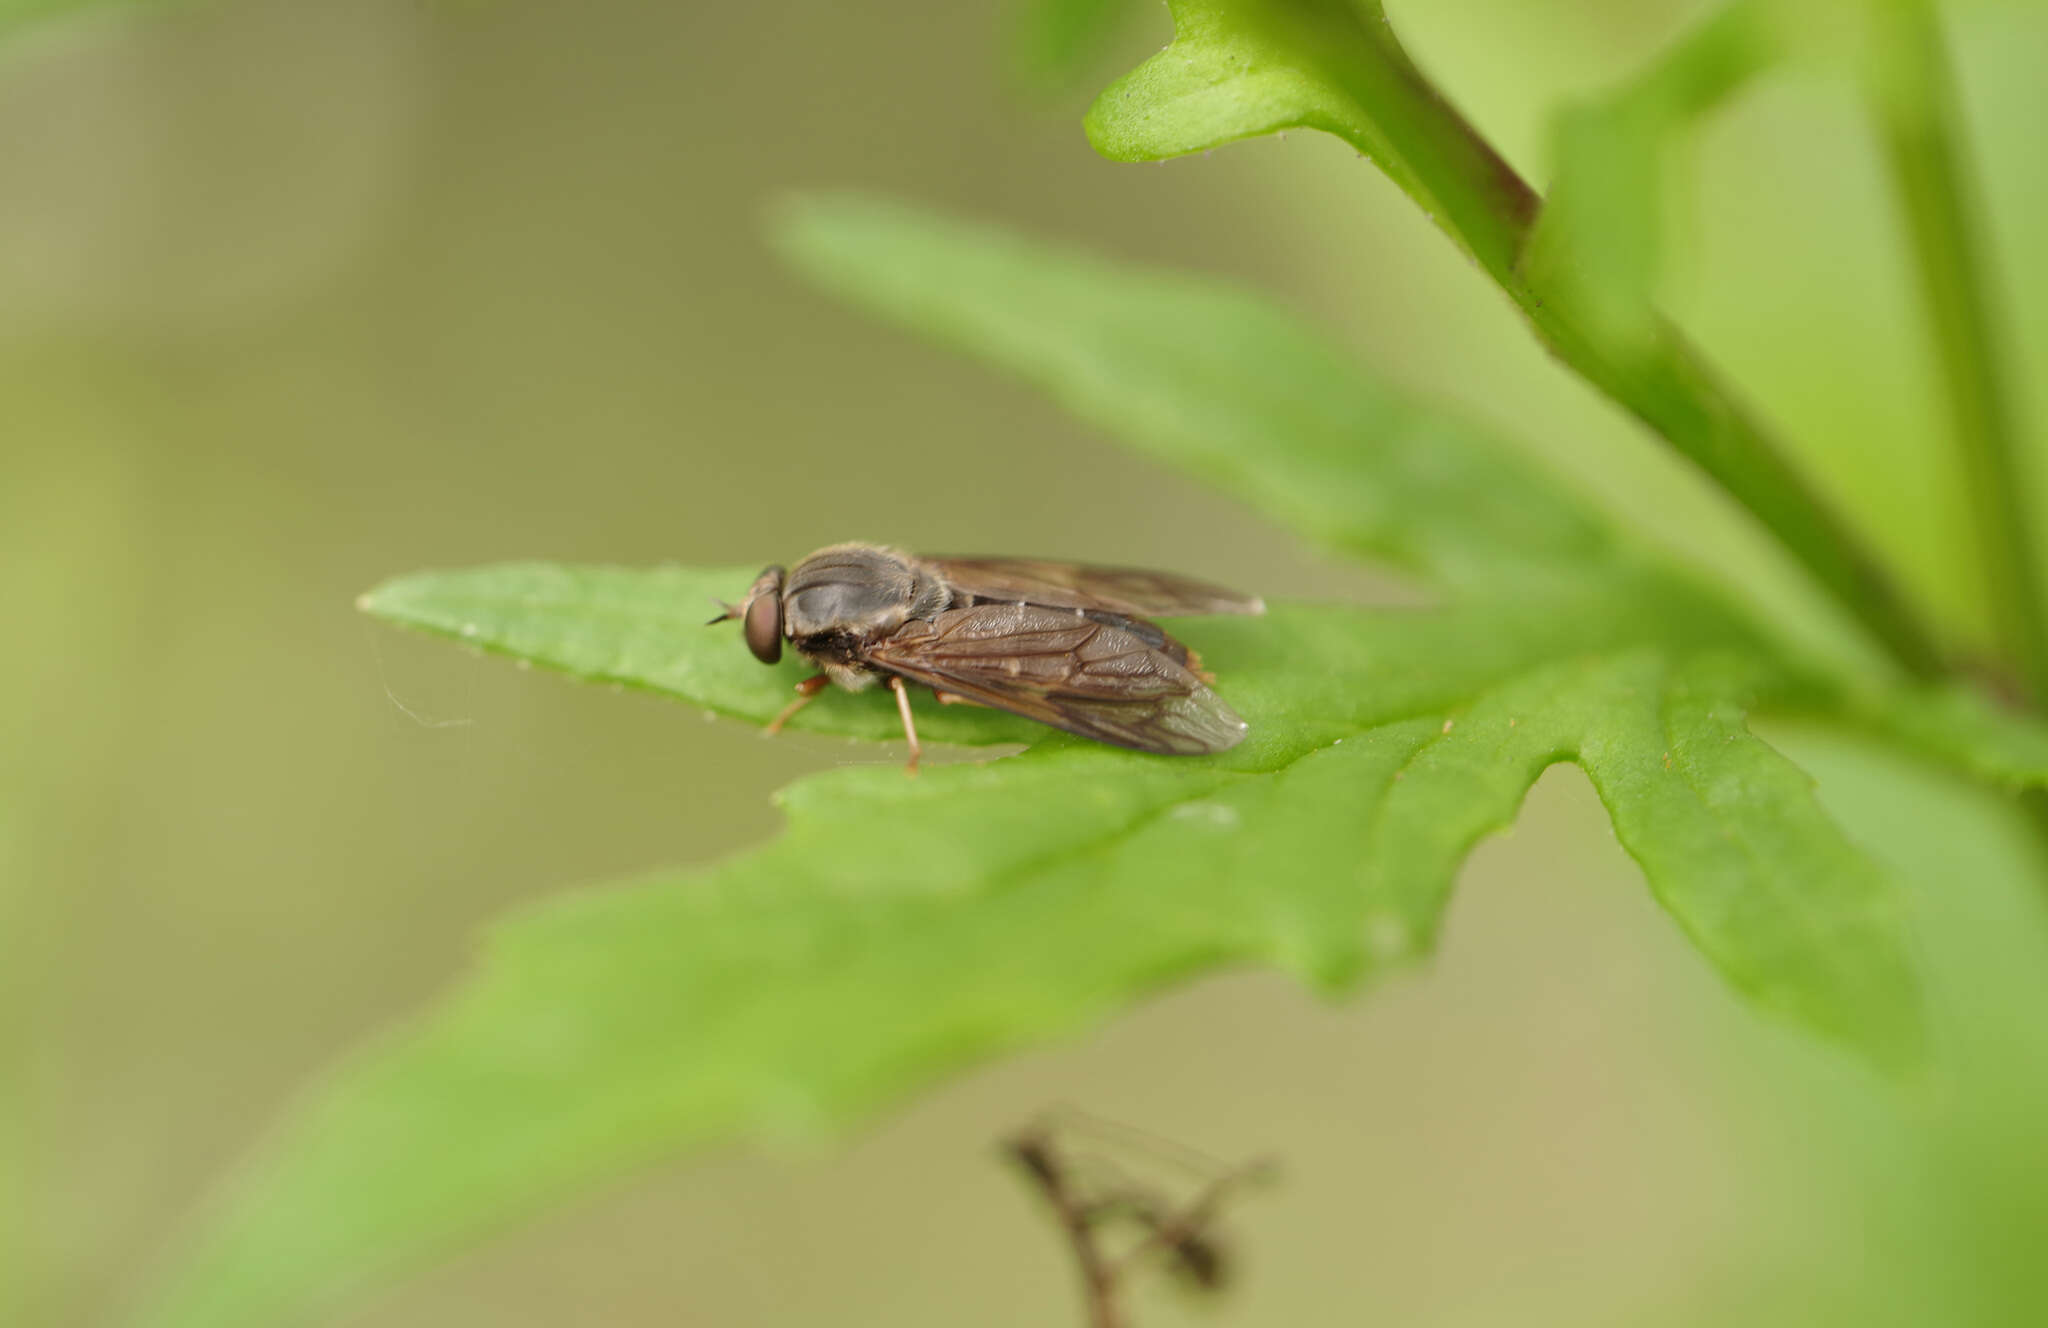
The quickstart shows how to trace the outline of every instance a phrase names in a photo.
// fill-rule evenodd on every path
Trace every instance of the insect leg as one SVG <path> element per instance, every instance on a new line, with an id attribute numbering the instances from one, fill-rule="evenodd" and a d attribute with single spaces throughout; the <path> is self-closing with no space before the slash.
<path id="1" fill-rule="evenodd" d="M 765 735 L 773 735 L 779 732 L 785 722 L 817 696 L 829 683 L 828 677 L 821 673 L 796 684 L 797 698 L 784 708 L 764 729 Z"/>
<path id="2" fill-rule="evenodd" d="M 940 705 L 954 705 L 983 706 L 983 703 L 955 693 L 934 690 L 934 697 Z"/>
<path id="3" fill-rule="evenodd" d="M 909 748 L 909 755 L 905 773 L 913 775 L 917 772 L 921 749 L 915 730 L 910 705 L 908 689 L 900 677 L 892 675 L 889 679 L 889 685 L 895 692 Z"/>

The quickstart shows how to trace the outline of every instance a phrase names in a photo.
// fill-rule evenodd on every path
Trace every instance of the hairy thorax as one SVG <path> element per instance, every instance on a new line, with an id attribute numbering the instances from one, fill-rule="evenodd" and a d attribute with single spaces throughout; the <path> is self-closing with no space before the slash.
<path id="1" fill-rule="evenodd" d="M 912 618 L 929 620 L 949 606 L 950 595 L 944 582 L 916 560 L 895 550 L 867 544 L 844 544 L 820 550 L 800 562 L 789 575 L 785 590 L 786 631 L 795 649 L 841 686 L 856 691 L 872 685 L 880 675 L 859 659 L 861 643 L 886 638 Z"/>

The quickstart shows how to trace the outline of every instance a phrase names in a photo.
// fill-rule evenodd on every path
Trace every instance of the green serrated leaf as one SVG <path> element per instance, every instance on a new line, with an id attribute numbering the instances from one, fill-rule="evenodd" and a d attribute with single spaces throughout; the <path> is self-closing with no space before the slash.
<path id="1" fill-rule="evenodd" d="M 1753 661 L 1726 655 L 1696 656 L 1676 663 L 1647 654 L 1621 661 L 1589 707 L 1581 761 L 1607 806 L 1622 844 L 1641 865 L 1659 900 L 1728 979 L 1753 1000 L 1810 1027 L 1859 1045 L 1894 1067 L 1909 1064 L 1919 1055 L 1918 987 L 1900 938 L 1906 933 L 1901 897 L 1880 871 L 1843 836 L 1815 801 L 1810 777 L 1746 730 L 1746 709 L 1761 682 Z"/>
<path id="2" fill-rule="evenodd" d="M 784 836 L 725 863 L 577 893 L 497 930 L 474 976 L 435 1011 L 332 1079 L 251 1169 L 144 1323 L 229 1328 L 305 1313 L 449 1245 L 656 1157 L 723 1139 L 831 1130 L 973 1060 L 1087 1026 L 1161 985 L 1230 964 L 1271 963 L 1330 989 L 1382 972 L 1430 946 L 1460 862 L 1557 760 L 1583 765 L 1660 900 L 1736 990 L 1887 1065 L 1909 1061 L 1921 1034 L 1905 931 L 1886 884 L 1815 807 L 1799 773 L 1742 727 L 1747 705 L 1813 694 L 1747 623 L 1694 581 L 1642 557 L 1503 447 L 1367 382 L 1292 321 L 1203 283 L 1122 274 L 973 230 L 848 203 L 794 213 L 785 242 L 839 288 L 1028 374 L 1156 455 L 1226 484 L 1341 547 L 1396 557 L 1452 590 L 1443 607 L 1373 611 L 1281 604 L 1267 616 L 1179 623 L 1252 729 L 1243 745 L 1213 758 L 1162 758 L 1113 750 L 994 715 L 921 709 L 933 741 L 1039 740 L 1020 756 L 905 775 L 892 763 L 823 772 L 786 791 Z M 757 723 L 781 709 L 797 670 L 761 668 L 726 627 L 706 628 L 710 597 L 741 594 L 753 571 L 517 565 L 405 576 L 364 596 L 370 613 L 578 677 L 640 687 Z M 891 699 L 869 693 L 820 701 L 798 723 L 856 737 L 894 736 Z"/>
<path id="3" fill-rule="evenodd" d="M 1734 984 L 1775 1008 L 1891 1062 L 1914 1044 L 1913 980 L 1881 880 L 1814 810 L 1789 765 L 1743 731 L 1731 687 L 1711 686 L 1640 639 L 1670 625 L 1656 607 L 1583 601 L 1376 612 L 1283 605 L 1264 620 L 1211 619 L 1186 629 L 1254 728 L 1244 746 L 1214 759 L 1156 759 L 1053 735 L 1021 757 L 905 776 L 892 764 L 830 771 L 799 782 L 783 798 L 790 828 L 774 844 L 716 867 L 578 893 L 497 930 L 477 972 L 441 1011 L 341 1075 L 274 1145 L 199 1258 L 147 1323 L 226 1325 L 267 1321 L 646 1158 L 731 1135 L 832 1129 L 961 1064 L 1094 1022 L 1164 983 L 1225 964 L 1274 963 L 1324 987 L 1355 981 L 1420 953 L 1435 935 L 1456 866 L 1480 835 L 1506 822 L 1533 779 L 1559 759 L 1584 763 L 1662 899 Z M 640 685 L 758 719 L 785 695 L 733 638 L 694 627 L 672 598 L 745 573 L 525 567 L 409 577 L 365 598 L 371 611 L 577 674 Z M 887 698 L 855 696 L 827 728 L 867 733 L 895 722 Z M 599 607 L 578 611 L 568 586 Z"/>
<path id="4" fill-rule="evenodd" d="M 1390 799 L 1371 861 L 1388 886 L 1446 896 L 1457 865 L 1478 837 L 1508 824 L 1524 792 L 1547 765 L 1566 760 L 1583 766 L 1609 812 L 1621 843 L 1641 865 L 1659 900 L 1728 979 L 1758 1003 L 1903 1066 L 1918 1054 L 1917 988 L 1899 940 L 1904 930 L 1896 894 L 1875 867 L 1841 836 L 1813 801 L 1809 779 L 1745 729 L 1745 708 L 1763 680 L 1744 657 L 1706 654 L 1675 665 L 1664 651 L 1646 649 L 1577 657 L 1525 673 L 1475 699 L 1410 770 L 1421 777 Z"/>

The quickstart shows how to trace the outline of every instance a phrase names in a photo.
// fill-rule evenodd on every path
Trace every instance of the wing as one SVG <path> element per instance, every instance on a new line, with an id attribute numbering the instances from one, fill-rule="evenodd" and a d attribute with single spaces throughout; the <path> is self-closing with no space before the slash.
<path id="1" fill-rule="evenodd" d="M 1125 621 L 1106 613 L 1014 603 L 993 603 L 943 611 L 931 620 L 912 619 L 887 638 L 866 643 L 863 660 L 887 672 L 1079 735 L 1123 747 L 1168 754 L 1196 754 L 1226 750 L 1242 740 L 1247 724 L 1183 663 L 1184 648 L 1149 623 Z"/>
<path id="2" fill-rule="evenodd" d="M 987 557 L 937 557 L 919 559 L 937 571 L 956 590 L 978 601 L 1022 602 L 1061 608 L 1099 609 L 1125 616 L 1141 618 L 1218 614 L 1263 614 L 1264 601 L 1207 582 L 1168 573 L 1129 568 L 1103 567 L 1030 559 Z"/>

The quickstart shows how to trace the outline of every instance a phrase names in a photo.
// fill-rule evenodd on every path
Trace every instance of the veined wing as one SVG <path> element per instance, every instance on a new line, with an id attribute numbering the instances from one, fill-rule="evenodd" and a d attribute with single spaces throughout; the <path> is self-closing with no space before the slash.
<path id="1" fill-rule="evenodd" d="M 1203 581 L 1168 573 L 1132 568 L 1107 567 L 1020 558 L 984 557 L 920 557 L 957 590 L 973 596 L 975 601 L 1020 602 L 1060 608 L 1096 609 L 1137 618 L 1224 614 L 1263 614 L 1264 601 Z"/>
<path id="2" fill-rule="evenodd" d="M 1112 745 L 1166 754 L 1196 754 L 1226 750 L 1242 740 L 1247 724 L 1180 660 L 1185 650 L 1150 624 L 1126 622 L 1110 614 L 1017 603 L 993 603 L 943 611 L 931 620 L 910 620 L 887 638 L 867 643 L 862 656 L 874 666 L 925 685 Z"/>

